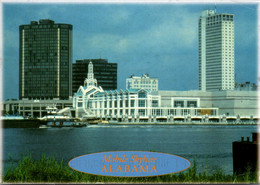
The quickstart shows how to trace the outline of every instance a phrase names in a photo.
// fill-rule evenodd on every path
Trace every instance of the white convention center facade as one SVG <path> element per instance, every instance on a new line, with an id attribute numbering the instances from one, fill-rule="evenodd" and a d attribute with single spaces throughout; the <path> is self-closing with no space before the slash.
<path id="1" fill-rule="evenodd" d="M 208 121 L 209 118 L 218 120 L 223 118 L 218 116 L 219 108 L 207 107 L 202 108 L 200 105 L 200 98 L 196 97 L 170 97 L 170 100 L 166 102 L 162 101 L 163 97 L 157 93 L 146 89 L 136 89 L 116 90 L 104 91 L 102 87 L 98 87 L 93 72 L 93 65 L 91 62 L 89 65 L 88 77 L 85 81 L 84 86 L 80 86 L 73 98 L 73 108 L 74 108 L 76 117 L 93 118 L 93 117 L 104 120 L 112 120 L 126 122 L 158 122 L 189 121 L 195 120 L 200 121 Z"/>

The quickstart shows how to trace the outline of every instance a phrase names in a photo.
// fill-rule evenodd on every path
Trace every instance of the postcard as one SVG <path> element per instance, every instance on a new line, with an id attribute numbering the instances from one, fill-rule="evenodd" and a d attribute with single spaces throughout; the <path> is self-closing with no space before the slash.
<path id="1" fill-rule="evenodd" d="M 258 145 L 258 84 L 257 80 L 258 22 L 258 3 L 212 2 L 113 2 L 15 2 L 3 1 L 2 6 L 2 98 L 1 105 L 2 165 L 2 183 L 185 183 L 257 183 L 259 170 Z"/>

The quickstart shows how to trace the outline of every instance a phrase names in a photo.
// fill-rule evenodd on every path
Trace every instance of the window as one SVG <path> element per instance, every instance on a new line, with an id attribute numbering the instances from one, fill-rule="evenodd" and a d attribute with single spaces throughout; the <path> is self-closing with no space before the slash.
<path id="1" fill-rule="evenodd" d="M 216 110 L 211 110 L 211 115 L 216 115 Z"/>
<path id="2" fill-rule="evenodd" d="M 87 107 L 92 108 L 92 102 L 89 102 L 89 106 Z"/>
<path id="3" fill-rule="evenodd" d="M 197 107 L 197 101 L 188 101 L 187 104 L 188 107 Z"/>
<path id="4" fill-rule="evenodd" d="M 142 92 L 138 93 L 138 98 L 146 98 L 146 93 L 145 92 Z"/>
<path id="5" fill-rule="evenodd" d="M 134 107 L 135 105 L 135 100 L 131 100 L 131 107 Z"/>
<path id="6" fill-rule="evenodd" d="M 184 107 L 184 101 L 174 101 L 174 107 Z"/>
<path id="7" fill-rule="evenodd" d="M 152 107 L 158 107 L 158 100 L 152 100 Z"/>
<path id="8" fill-rule="evenodd" d="M 190 110 L 184 109 L 183 112 L 184 115 L 186 115 L 190 114 Z"/>
<path id="9" fill-rule="evenodd" d="M 141 116 L 145 116 L 145 109 L 139 109 L 138 114 Z"/>
<path id="10" fill-rule="evenodd" d="M 168 115 L 176 115 L 176 109 L 171 109 L 168 111 Z"/>
<path id="11" fill-rule="evenodd" d="M 138 106 L 141 107 L 145 107 L 145 100 L 139 100 L 138 102 Z"/>

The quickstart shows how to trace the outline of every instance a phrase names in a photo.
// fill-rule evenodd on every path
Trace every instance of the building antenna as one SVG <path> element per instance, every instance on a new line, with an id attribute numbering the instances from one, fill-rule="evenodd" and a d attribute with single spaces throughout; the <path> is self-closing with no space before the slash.
<path id="1" fill-rule="evenodd" d="M 216 15 L 216 1 L 215 3 L 215 11 L 214 9 Z"/>

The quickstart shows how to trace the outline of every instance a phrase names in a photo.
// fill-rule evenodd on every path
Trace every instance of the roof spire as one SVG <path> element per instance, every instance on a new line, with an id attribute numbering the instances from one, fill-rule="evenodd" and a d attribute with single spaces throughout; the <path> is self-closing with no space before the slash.
<path id="1" fill-rule="evenodd" d="M 84 82 L 84 86 L 97 86 L 97 80 L 94 78 L 93 65 L 91 61 L 90 62 L 88 65 L 88 72 L 87 77 Z"/>

